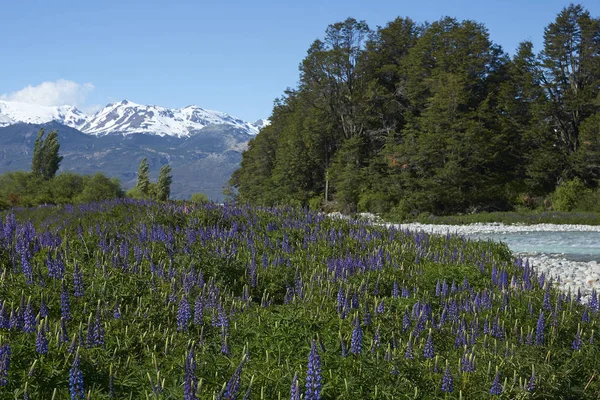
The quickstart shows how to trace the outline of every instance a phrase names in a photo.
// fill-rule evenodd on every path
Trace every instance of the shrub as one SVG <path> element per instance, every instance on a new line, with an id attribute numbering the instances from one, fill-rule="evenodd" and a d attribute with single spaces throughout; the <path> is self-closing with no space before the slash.
<path id="1" fill-rule="evenodd" d="M 199 204 L 208 203 L 209 201 L 209 199 L 207 195 L 203 193 L 199 192 L 197 193 L 193 193 L 190 198 L 190 202 Z"/>
<path id="2" fill-rule="evenodd" d="M 583 182 L 578 178 L 563 182 L 559 185 L 551 196 L 552 208 L 557 211 L 572 211 L 577 204 L 578 200 L 584 196 L 589 194 L 590 190 L 586 188 Z"/>

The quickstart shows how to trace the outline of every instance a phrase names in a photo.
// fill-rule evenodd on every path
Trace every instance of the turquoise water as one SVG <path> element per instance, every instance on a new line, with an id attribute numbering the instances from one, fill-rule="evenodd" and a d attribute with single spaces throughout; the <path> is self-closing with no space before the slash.
<path id="1" fill-rule="evenodd" d="M 596 261 L 600 262 L 600 232 L 566 232 L 544 231 L 532 231 L 528 232 L 494 233 L 484 233 L 468 235 L 468 237 L 486 240 L 500 241 L 506 243 L 513 253 L 523 254 L 536 254 L 559 255 L 569 260 L 576 261 Z"/>

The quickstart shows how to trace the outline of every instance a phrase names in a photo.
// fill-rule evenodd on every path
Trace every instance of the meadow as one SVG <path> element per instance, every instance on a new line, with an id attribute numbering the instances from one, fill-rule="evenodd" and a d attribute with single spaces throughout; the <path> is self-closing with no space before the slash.
<path id="1" fill-rule="evenodd" d="M 537 272 L 526 260 L 514 259 L 505 245 L 377 227 L 361 221 L 335 219 L 300 208 L 261 208 L 239 205 L 160 203 L 129 200 L 118 200 L 82 205 L 9 210 L 0 217 L 0 399 L 462 399 L 594 399 L 600 396 L 598 332 L 600 317 L 597 293 L 583 299 L 576 293 L 561 293 L 553 288 L 552 279 Z"/>

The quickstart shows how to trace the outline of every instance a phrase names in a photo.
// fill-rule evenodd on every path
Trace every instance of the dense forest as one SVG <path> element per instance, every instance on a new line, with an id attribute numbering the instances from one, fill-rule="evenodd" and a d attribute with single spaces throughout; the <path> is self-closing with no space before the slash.
<path id="1" fill-rule="evenodd" d="M 571 190 L 570 197 L 596 193 L 591 202 L 597 204 L 600 173 L 600 19 L 592 17 L 582 6 L 572 4 L 562 10 L 544 30 L 543 48 L 537 52 L 530 41 L 521 42 L 512 58 L 492 41 L 484 24 L 469 20 L 461 21 L 447 17 L 431 23 L 418 23 L 408 18 L 398 18 L 373 31 L 365 22 L 351 19 L 329 25 L 322 40 L 314 41 L 300 65 L 299 85 L 275 101 L 271 122 L 250 143 L 239 168 L 229 181 L 239 200 L 263 205 L 290 204 L 338 210 L 345 212 L 367 211 L 403 217 L 421 213 L 444 214 L 512 209 L 516 207 L 551 207 L 552 197 L 557 190 Z"/>

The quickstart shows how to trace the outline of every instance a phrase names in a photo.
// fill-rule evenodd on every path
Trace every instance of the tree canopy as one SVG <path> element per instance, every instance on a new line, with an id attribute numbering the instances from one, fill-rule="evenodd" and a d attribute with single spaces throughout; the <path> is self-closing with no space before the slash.
<path id="1" fill-rule="evenodd" d="M 312 44 L 300 66 L 299 85 L 275 101 L 271 122 L 251 141 L 230 181 L 240 200 L 260 204 L 291 204 L 333 207 L 341 211 L 393 212 L 402 215 L 425 212 L 443 214 L 480 210 L 510 209 L 522 196 L 546 196 L 564 181 L 578 178 L 589 188 L 596 188 L 600 174 L 600 101 L 600 21 L 579 5 L 569 5 L 544 30 L 544 47 L 536 53 L 529 41 L 522 42 L 512 58 L 495 44 L 483 24 L 471 20 L 459 21 L 448 16 L 431 23 L 419 24 L 408 18 L 398 18 L 372 31 L 365 22 L 350 18 L 328 26 L 323 39 Z"/>

